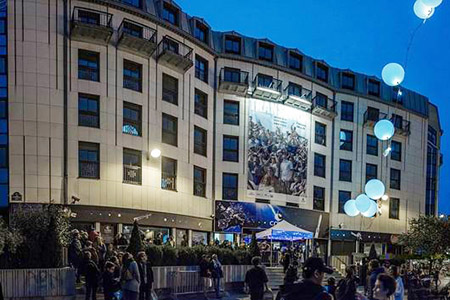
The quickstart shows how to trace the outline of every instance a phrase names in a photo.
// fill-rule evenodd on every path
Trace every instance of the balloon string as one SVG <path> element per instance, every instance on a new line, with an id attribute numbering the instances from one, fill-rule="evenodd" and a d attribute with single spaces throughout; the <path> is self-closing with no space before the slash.
<path id="1" fill-rule="evenodd" d="M 406 72 L 408 61 L 410 50 L 416 34 L 420 28 L 425 22 L 421 22 L 413 31 L 410 37 L 410 39 L 407 48 L 405 58 L 404 66 L 405 72 Z"/>

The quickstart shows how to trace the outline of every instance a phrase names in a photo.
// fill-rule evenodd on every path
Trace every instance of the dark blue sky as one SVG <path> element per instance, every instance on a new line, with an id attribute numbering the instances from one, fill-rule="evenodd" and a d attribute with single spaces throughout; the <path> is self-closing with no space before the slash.
<path id="1" fill-rule="evenodd" d="M 306 54 L 318 59 L 322 59 L 334 67 L 347 68 L 370 75 L 381 77 L 382 66 L 390 62 L 404 63 L 407 46 L 412 32 L 421 22 L 414 14 L 413 9 L 414 0 L 382 0 L 372 1 L 350 0 L 285 0 L 281 1 L 265 0 L 229 0 L 225 1 L 185 0 L 176 1 L 188 14 L 204 18 L 214 30 L 225 31 L 235 30 L 241 34 L 257 38 L 268 38 L 274 42 L 287 47 L 297 48 Z M 444 132 L 442 147 L 444 158 L 444 165 L 441 169 L 440 202 L 440 211 L 450 213 L 450 185 L 446 184 L 450 175 L 450 106 L 448 102 L 450 98 L 450 0 L 444 0 L 435 13 L 419 30 L 416 35 L 410 51 L 405 80 L 402 85 L 426 96 L 439 107 L 442 128 Z"/>

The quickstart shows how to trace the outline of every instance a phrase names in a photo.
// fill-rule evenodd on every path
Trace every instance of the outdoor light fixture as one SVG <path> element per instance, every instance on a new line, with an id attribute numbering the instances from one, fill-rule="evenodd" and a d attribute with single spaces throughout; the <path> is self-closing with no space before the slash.
<path id="1" fill-rule="evenodd" d="M 417 0 L 414 4 L 413 8 L 415 13 L 417 17 L 421 19 L 426 20 L 431 17 L 434 13 L 435 9 L 425 4 L 424 4 L 423 0 Z"/>
<path id="2" fill-rule="evenodd" d="M 434 8 L 438 7 L 442 2 L 442 0 L 421 0 L 422 3 L 427 6 Z"/>
<path id="3" fill-rule="evenodd" d="M 390 120 L 386 119 L 382 119 L 376 123 L 374 127 L 374 131 L 375 135 L 378 139 L 383 141 L 388 140 L 394 135 L 395 131 L 394 125 L 393 124 Z"/>
<path id="4" fill-rule="evenodd" d="M 159 158 L 161 154 L 161 151 L 158 149 L 156 148 L 151 151 L 151 156 L 154 158 Z"/>
<path id="5" fill-rule="evenodd" d="M 396 63 L 388 63 L 382 70 L 382 78 L 385 83 L 390 86 L 397 86 L 403 82 L 405 76 L 405 72 L 403 68 L 400 64 Z"/>
<path id="6" fill-rule="evenodd" d="M 386 194 L 381 197 L 381 198 L 383 201 L 387 201 L 389 198 L 390 197 Z"/>
<path id="7" fill-rule="evenodd" d="M 381 181 L 377 179 L 371 179 L 366 183 L 365 188 L 365 192 L 368 197 L 372 199 L 377 200 L 381 198 L 385 193 L 385 187 L 382 181 Z"/>
<path id="8" fill-rule="evenodd" d="M 347 201 L 344 206 L 344 211 L 348 216 L 353 217 L 357 216 L 360 212 L 356 207 L 356 201 L 353 199 L 351 199 Z"/>

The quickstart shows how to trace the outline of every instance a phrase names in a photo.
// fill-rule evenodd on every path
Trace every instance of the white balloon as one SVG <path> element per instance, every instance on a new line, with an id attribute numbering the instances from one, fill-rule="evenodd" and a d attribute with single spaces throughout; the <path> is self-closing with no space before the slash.
<path id="1" fill-rule="evenodd" d="M 420 0 L 424 5 L 434 8 L 438 7 L 442 2 L 442 0 Z"/>
<path id="2" fill-rule="evenodd" d="M 352 199 L 351 199 L 347 201 L 344 206 L 344 211 L 347 215 L 352 217 L 357 216 L 360 212 L 356 207 L 356 201 Z"/>
<path id="3" fill-rule="evenodd" d="M 385 192 L 385 187 L 382 181 L 381 181 L 377 179 L 371 179 L 366 183 L 365 188 L 365 192 L 368 197 L 375 200 L 379 199 L 384 196 Z"/>
<path id="4" fill-rule="evenodd" d="M 431 17 L 434 13 L 435 9 L 432 7 L 426 5 L 421 1 L 423 0 L 418 0 L 414 3 L 414 7 L 413 7 L 415 15 L 418 17 L 425 20 Z"/>
<path id="5" fill-rule="evenodd" d="M 382 119 L 377 122 L 374 127 L 374 131 L 375 135 L 378 139 L 383 141 L 388 140 L 394 135 L 395 131 L 394 125 L 393 124 L 390 120 L 386 119 Z"/>
<path id="6" fill-rule="evenodd" d="M 376 202 L 372 200 L 370 200 L 370 206 L 368 210 L 365 212 L 360 214 L 363 215 L 365 217 L 373 217 L 376 213 L 378 208 Z"/>
<path id="7" fill-rule="evenodd" d="M 356 198 L 355 203 L 355 205 L 358 210 L 362 213 L 366 211 L 370 208 L 370 199 L 367 195 L 363 194 L 361 194 Z"/>
<path id="8" fill-rule="evenodd" d="M 400 64 L 396 63 L 387 63 L 382 70 L 382 78 L 385 83 L 390 86 L 395 86 L 399 85 L 403 81 L 405 76 L 405 72 L 403 68 Z"/>

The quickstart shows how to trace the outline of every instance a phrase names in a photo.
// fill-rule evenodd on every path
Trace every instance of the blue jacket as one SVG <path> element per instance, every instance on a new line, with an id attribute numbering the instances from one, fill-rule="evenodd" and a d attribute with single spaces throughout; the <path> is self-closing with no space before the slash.
<path id="1" fill-rule="evenodd" d="M 374 270 L 370 273 L 369 282 L 369 299 L 373 299 L 373 289 L 375 286 L 376 281 L 377 277 L 380 273 L 384 273 L 385 271 L 383 267 L 380 267 Z"/>
<path id="2" fill-rule="evenodd" d="M 135 292 L 139 292 L 140 280 L 140 276 L 138 266 L 136 262 L 137 261 L 132 261 L 129 265 L 128 269 L 126 270 L 122 270 L 121 275 L 122 273 L 122 283 L 123 281 L 122 288 L 123 290 L 127 290 Z"/>

